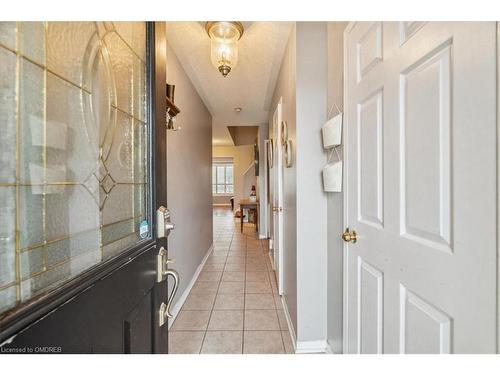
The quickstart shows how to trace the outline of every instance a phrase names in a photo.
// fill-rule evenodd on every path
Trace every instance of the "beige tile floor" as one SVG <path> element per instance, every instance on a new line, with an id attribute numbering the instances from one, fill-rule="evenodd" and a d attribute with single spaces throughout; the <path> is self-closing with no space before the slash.
<path id="1" fill-rule="evenodd" d="M 244 233 L 240 233 L 239 221 L 233 218 L 231 210 L 223 208 L 214 208 L 214 248 L 175 321 L 169 333 L 169 354 L 195 354 L 199 353 L 222 354 L 240 353 L 263 354 L 293 353 L 293 348 L 281 302 L 277 289 L 275 275 L 267 251 L 268 246 L 267 241 L 258 239 L 253 225 L 245 224 Z"/>

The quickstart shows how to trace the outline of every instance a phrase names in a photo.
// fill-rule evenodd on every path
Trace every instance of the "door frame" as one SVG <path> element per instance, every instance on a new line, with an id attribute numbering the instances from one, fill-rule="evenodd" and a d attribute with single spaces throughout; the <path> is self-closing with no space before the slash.
<path id="1" fill-rule="evenodd" d="M 497 101 L 496 118 L 497 140 L 497 183 L 497 233 L 496 237 L 497 253 L 497 325 L 496 330 L 497 334 L 496 353 L 500 355 L 500 240 L 499 236 L 500 232 L 500 221 L 498 221 L 500 213 L 500 172 L 500 114 L 500 57 L 500 22 L 496 22 L 496 47 L 497 51 L 496 72 L 496 89 Z"/>
<path id="2" fill-rule="evenodd" d="M 167 239 L 156 240 L 156 207 L 162 204 L 166 206 L 166 175 L 166 157 L 155 158 L 162 152 L 166 152 L 166 140 L 165 136 L 156 137 L 156 134 L 164 135 L 165 102 L 166 62 L 165 49 L 166 39 L 164 22 L 147 22 L 148 86 L 147 91 L 151 99 L 148 103 L 148 120 L 150 124 L 150 133 L 148 145 L 148 155 L 151 160 L 149 171 L 150 181 L 148 193 L 151 198 L 148 203 L 149 207 L 149 219 L 152 224 L 152 237 L 143 241 L 124 252 L 87 270 L 56 288 L 35 297 L 0 316 L 0 345 L 7 343 L 19 332 L 58 308 L 76 298 L 91 288 L 101 280 L 155 247 L 167 246 Z M 165 324 L 159 334 L 153 334 L 154 343 L 153 348 L 154 352 L 168 344 L 167 325 Z M 155 301 L 167 301 L 167 290 L 166 283 L 158 283 L 154 289 Z M 157 178 L 155 171 L 159 170 L 163 167 L 164 173 L 160 173 L 161 178 Z M 158 326 L 159 314 L 155 315 L 153 324 Z"/>
<path id="3" fill-rule="evenodd" d="M 343 170 L 342 183 L 343 187 L 342 191 L 343 209 L 342 219 L 344 229 L 348 224 L 349 220 L 348 213 L 348 176 L 349 172 L 348 168 L 348 164 L 349 155 L 347 151 L 348 138 L 349 134 L 348 128 L 349 116 L 348 117 L 350 103 L 348 101 L 348 85 L 345 77 L 348 77 L 347 50 L 347 36 L 355 26 L 357 22 L 349 22 L 344 31 L 343 36 L 343 113 L 344 123 L 342 131 L 342 143 L 343 145 L 342 150 Z M 342 256 L 343 260 L 343 270 L 342 281 L 343 279 L 342 295 L 343 304 L 342 311 L 342 351 L 344 355 L 348 353 L 348 293 L 348 242 L 343 242 Z"/>
<path id="4" fill-rule="evenodd" d="M 265 154 L 264 173 L 264 184 L 265 190 L 262 198 L 261 199 L 261 212 L 265 212 L 265 215 L 259 215 L 264 218 L 263 223 L 265 225 L 261 225 L 263 236 L 266 238 L 270 238 L 270 227 L 269 223 L 270 219 L 270 214 L 272 214 L 272 210 L 269 210 L 270 206 L 271 206 L 269 201 L 270 189 L 269 172 L 270 172 L 268 156 L 268 149 L 270 144 L 271 144 L 269 139 L 264 139 L 264 150 Z M 262 206 L 264 209 L 266 210 L 262 210 Z"/>
<path id="5" fill-rule="evenodd" d="M 151 153 L 151 186 L 152 190 L 151 211 L 153 215 L 153 240 L 156 245 L 156 251 L 159 251 L 162 247 L 168 250 L 168 236 L 157 238 L 158 228 L 156 211 L 161 206 L 167 207 L 167 133 L 165 123 L 166 113 L 166 23 L 158 22 L 151 22 L 150 33 L 151 42 L 149 46 L 155 49 L 148 51 L 149 57 L 151 83 L 149 87 L 151 100 L 151 109 L 150 113 L 151 129 L 150 147 Z M 162 352 L 161 347 L 165 349 L 168 354 L 168 322 L 160 327 L 160 313 L 155 313 L 153 322 L 154 326 L 159 328 L 153 332 L 153 353 Z M 160 304 L 168 299 L 168 281 L 155 284 L 154 291 L 155 311 L 160 311 Z"/>
<path id="6" fill-rule="evenodd" d="M 281 96 L 275 107 L 273 114 L 273 136 L 276 149 L 273 152 L 273 169 L 276 168 L 273 180 L 273 199 L 272 206 L 274 206 L 274 199 L 277 191 L 278 195 L 278 203 L 280 203 L 280 207 L 284 207 L 284 188 L 283 152 L 281 142 L 281 126 L 283 119 L 283 99 Z M 273 261 L 274 260 L 276 244 L 277 242 L 279 251 L 278 256 L 278 273 L 277 277 L 278 291 L 279 295 L 283 295 L 284 275 L 284 259 L 283 255 L 284 247 L 284 222 L 283 211 L 273 212 Z M 277 216 L 277 220 L 279 224 L 280 218 L 278 215 L 281 215 L 281 224 L 282 225 L 274 225 L 274 217 Z M 275 228 L 277 227 L 278 239 L 274 238 Z M 277 123 L 274 125 L 274 118 L 277 112 Z M 281 180 L 278 178 L 281 172 Z M 279 196 L 281 196 L 281 203 L 280 201 Z"/>

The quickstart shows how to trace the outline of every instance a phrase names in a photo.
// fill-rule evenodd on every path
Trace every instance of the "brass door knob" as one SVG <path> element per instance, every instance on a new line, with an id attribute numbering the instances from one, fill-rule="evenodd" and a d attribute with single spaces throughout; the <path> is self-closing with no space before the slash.
<path id="1" fill-rule="evenodd" d="M 342 235 L 342 239 L 346 242 L 356 243 L 357 241 L 357 235 L 356 231 L 349 231 L 349 228 L 346 228 L 346 229 Z"/>

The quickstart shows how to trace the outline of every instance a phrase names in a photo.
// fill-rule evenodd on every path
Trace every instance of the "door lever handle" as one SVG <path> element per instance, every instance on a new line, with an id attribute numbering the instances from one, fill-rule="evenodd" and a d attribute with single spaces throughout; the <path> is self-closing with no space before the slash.
<path id="1" fill-rule="evenodd" d="M 167 321 L 168 318 L 173 318 L 173 315 L 170 310 L 172 302 L 178 290 L 179 284 L 179 276 L 178 272 L 172 269 L 164 271 L 164 276 L 171 276 L 174 281 L 174 285 L 171 293 L 167 300 L 167 303 L 162 302 L 159 312 L 159 327 L 163 326 Z"/>
<path id="2" fill-rule="evenodd" d="M 177 292 L 179 285 L 179 275 L 177 271 L 170 269 L 165 272 L 167 277 L 170 276 L 174 279 L 174 285 L 171 293 L 167 301 L 166 309 L 165 314 L 168 318 L 172 318 L 173 316 L 170 311 L 170 308 L 173 300 Z"/>

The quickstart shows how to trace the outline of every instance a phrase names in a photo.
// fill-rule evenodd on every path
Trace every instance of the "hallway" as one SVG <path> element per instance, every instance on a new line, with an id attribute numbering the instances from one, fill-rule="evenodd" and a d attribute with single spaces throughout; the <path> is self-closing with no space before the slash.
<path id="1" fill-rule="evenodd" d="M 27 22 L 28 15 L 0 21 L 0 353 L 126 354 L 500 354 L 500 22 L 459 21 L 396 21 L 354 21 L 363 15 L 357 11 L 348 21 L 306 20 L 295 16 L 270 19 L 265 15 L 244 22 L 230 5 L 229 21 L 214 21 L 221 7 L 211 5 L 211 13 L 177 19 L 177 5 L 163 3 L 154 8 L 157 21 L 105 19 L 105 14 L 78 21 L 41 19 Z M 192 360 L 215 361 L 222 357 L 193 355 Z M 173 355 L 172 362 L 191 358 Z M 283 361 L 298 356 L 276 356 Z"/>
<path id="2" fill-rule="evenodd" d="M 239 232 L 239 219 L 233 218 L 230 208 L 214 208 L 214 243 L 212 252 L 176 319 L 169 334 L 169 353 L 174 354 L 191 354 L 195 353 L 210 354 L 273 354 L 294 353 L 281 300 L 278 294 L 274 273 L 267 251 L 267 241 L 257 239 L 253 224 L 245 224 L 244 233 Z"/>

